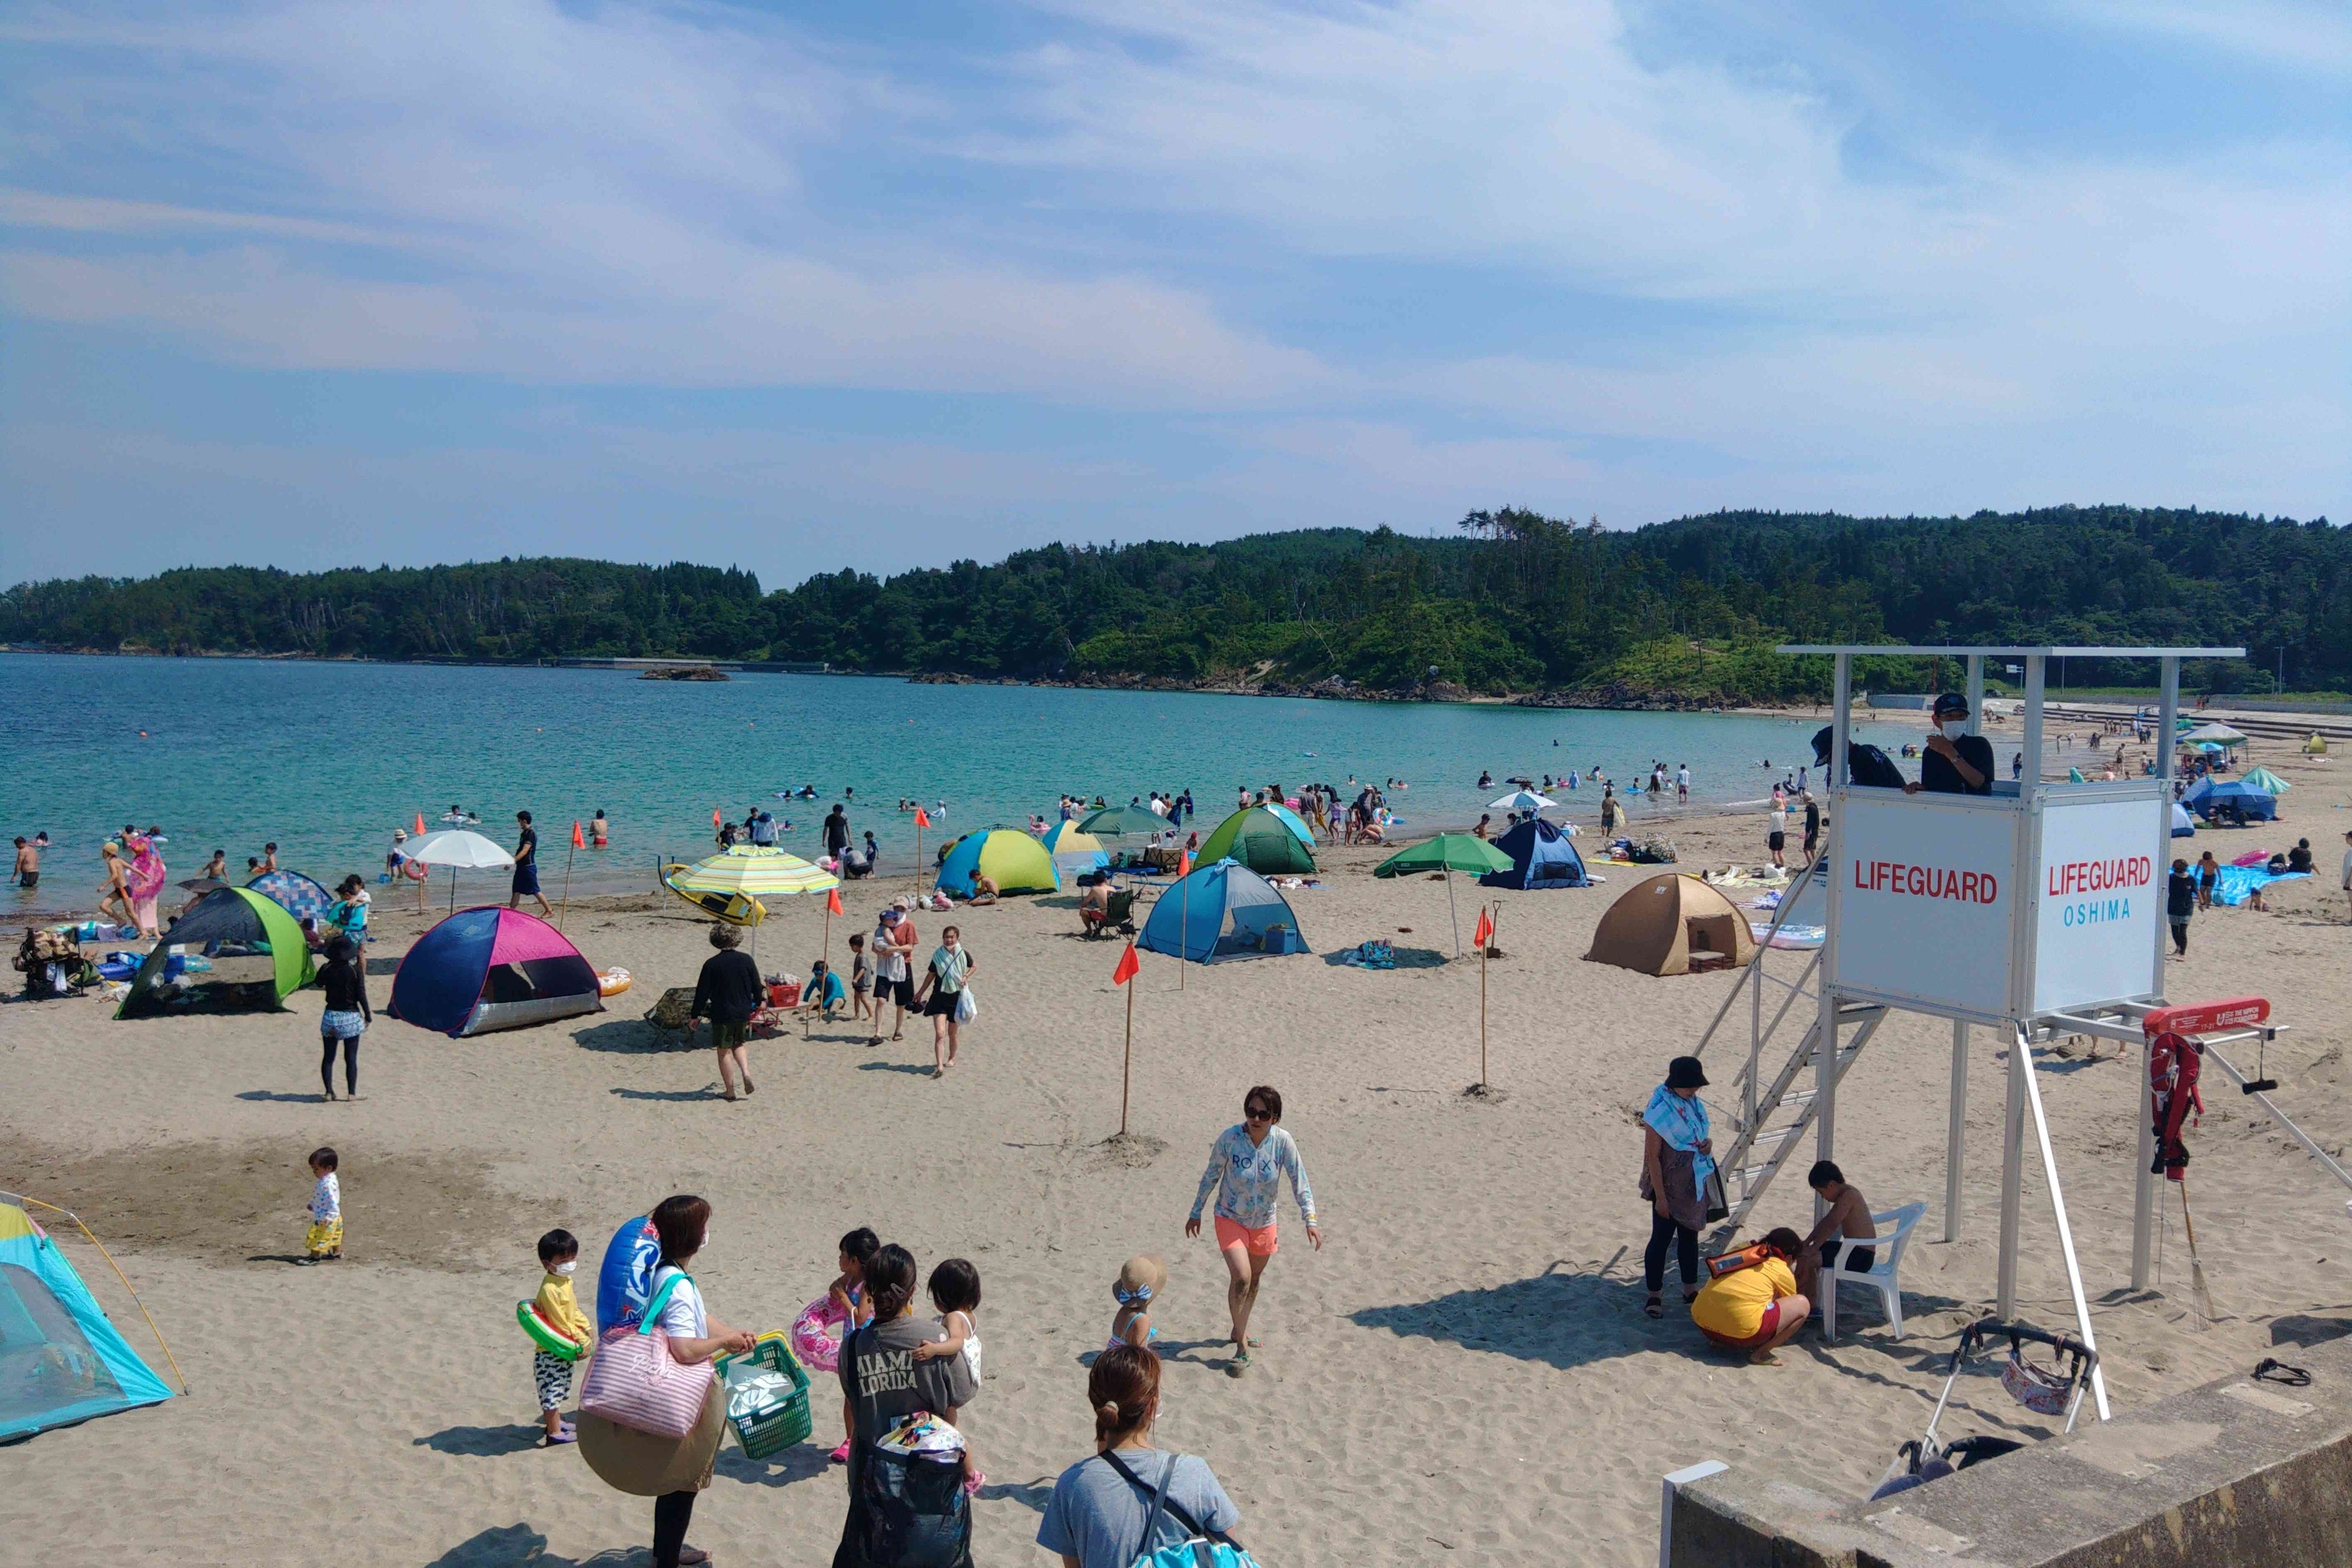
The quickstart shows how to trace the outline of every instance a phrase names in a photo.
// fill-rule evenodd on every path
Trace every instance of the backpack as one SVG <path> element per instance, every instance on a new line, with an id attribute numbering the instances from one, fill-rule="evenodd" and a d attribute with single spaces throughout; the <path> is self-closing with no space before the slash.
<path id="1" fill-rule="evenodd" d="M 1182 1454 L 1171 1455 L 1157 1487 L 1148 1487 L 1113 1449 L 1104 1450 L 1102 1457 L 1139 1492 L 1150 1493 L 1151 1502 L 1132 1568 L 1257 1568 L 1248 1552 L 1219 1533 L 1207 1532 L 1187 1511 L 1166 1494 Z M 1189 1540 L 1153 1551 L 1149 1549 L 1160 1514 L 1164 1510 L 1188 1534 Z"/>

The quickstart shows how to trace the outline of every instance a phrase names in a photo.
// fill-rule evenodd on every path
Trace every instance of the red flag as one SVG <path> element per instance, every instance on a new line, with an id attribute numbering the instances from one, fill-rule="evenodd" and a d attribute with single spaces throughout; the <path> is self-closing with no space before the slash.
<path id="1" fill-rule="evenodd" d="M 1180 853 L 1179 879 L 1189 875 L 1193 866 L 1193 858 L 1191 851 L 1187 849 Z"/>
<path id="2" fill-rule="evenodd" d="M 1483 948 L 1488 944 L 1494 934 L 1495 929 L 1487 910 L 1482 906 L 1478 921 L 1474 935 L 1474 945 Z"/>
<path id="3" fill-rule="evenodd" d="M 1114 985 L 1125 984 L 1139 972 L 1139 963 L 1135 944 L 1131 941 L 1126 947 L 1113 973 Z"/>
<path id="4" fill-rule="evenodd" d="M 420 838 L 426 833 L 425 821 L 420 811 L 415 816 L 415 835 Z"/>
<path id="5" fill-rule="evenodd" d="M 572 843 L 574 848 L 583 847 L 585 843 L 581 823 L 575 819 L 572 831 Z"/>
<path id="6" fill-rule="evenodd" d="M 845 913 L 840 898 L 837 887 L 828 889 L 826 909 L 830 914 L 840 915 Z"/>
<path id="7" fill-rule="evenodd" d="M 915 826 L 919 828 L 927 828 L 932 826 L 931 822 L 924 809 L 918 805 L 915 812 Z"/>
<path id="8" fill-rule="evenodd" d="M 720 809 L 714 806 L 711 819 L 715 829 L 721 826 L 722 818 Z"/>

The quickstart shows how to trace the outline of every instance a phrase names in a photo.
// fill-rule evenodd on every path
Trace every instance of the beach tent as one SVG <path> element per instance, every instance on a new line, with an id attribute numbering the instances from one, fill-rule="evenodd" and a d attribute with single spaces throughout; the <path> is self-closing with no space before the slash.
<path id="1" fill-rule="evenodd" d="M 1218 825 L 1202 844 L 1196 857 L 1200 862 L 1210 863 L 1231 858 L 1260 875 L 1311 873 L 1316 869 L 1310 838 L 1284 820 L 1286 810 L 1279 816 L 1271 807 L 1252 806 L 1234 813 Z"/>
<path id="2" fill-rule="evenodd" d="M 417 939 L 395 971 L 387 1015 L 420 1027 L 461 1037 L 601 1011 L 598 975 L 565 936 L 546 921 L 515 910 L 477 906 L 446 917 Z"/>
<path id="3" fill-rule="evenodd" d="M 2303 754 L 2309 757 L 2326 757 L 2328 753 L 2328 742 L 2323 735 L 2315 731 L 2303 743 L 2301 749 Z"/>
<path id="4" fill-rule="evenodd" d="M 1097 837 L 1149 837 L 1170 831 L 1173 826 L 1167 818 L 1140 805 L 1125 806 L 1113 806 L 1096 811 L 1080 819 L 1077 824 L 1079 830 Z"/>
<path id="5" fill-rule="evenodd" d="M 213 994 L 209 999 L 240 998 L 256 1006 L 279 1006 L 286 996 L 316 977 L 304 933 L 283 906 L 251 889 L 222 889 L 204 895 L 170 925 L 142 963 L 115 1016 L 124 1018 L 163 1010 L 168 979 L 172 988 L 204 987 Z M 188 964 L 190 958 L 201 959 L 208 968 Z"/>
<path id="6" fill-rule="evenodd" d="M 2189 810 L 2178 801 L 2171 805 L 2171 837 L 2192 837 L 2196 831 L 2193 819 Z"/>
<path id="7" fill-rule="evenodd" d="M 1108 868 L 1109 856 L 1097 837 L 1080 829 L 1071 821 L 1056 822 L 1044 836 L 1043 842 L 1058 872 L 1076 874 Z"/>
<path id="8" fill-rule="evenodd" d="M 1754 935 L 1746 918 L 1719 890 L 1690 876 L 1670 872 L 1640 881 L 1620 896 L 1601 919 L 1587 959 L 1662 976 L 1689 973 L 1694 952 L 1720 952 L 1739 965 L 1748 963 L 1755 952 Z"/>
<path id="9" fill-rule="evenodd" d="M 119 1334 L 54 1240 L 27 1215 L 24 1198 L 0 1193 L 0 1444 L 24 1439 L 42 1431 L 165 1401 L 173 1393 Z"/>
<path id="10" fill-rule="evenodd" d="M 2243 745 L 2247 738 L 2243 733 L 2220 722 L 2210 722 L 2203 725 L 2189 729 L 2180 734 L 2179 740 L 2195 742 L 2212 742 L 2226 746 Z"/>
<path id="11" fill-rule="evenodd" d="M 2226 781 L 2209 776 L 2191 787 L 2183 797 L 2183 804 L 2210 822 L 2219 817 L 2242 816 L 2248 820 L 2275 820 L 2277 806 L 2276 796 L 2240 781 Z"/>
<path id="12" fill-rule="evenodd" d="M 1510 870 L 1492 872 L 1479 878 L 1482 886 L 1530 889 L 1585 887 L 1592 884 L 1569 835 L 1557 824 L 1531 817 L 1517 824 L 1496 841 L 1495 847 L 1513 860 Z"/>
<path id="13" fill-rule="evenodd" d="M 1055 891 L 1061 885 L 1053 858 L 1038 840 L 1017 829 L 990 828 L 965 835 L 947 847 L 934 885 L 954 896 L 970 899 L 974 893 L 973 875 L 977 872 L 989 878 L 1003 894 Z"/>
<path id="14" fill-rule="evenodd" d="M 2293 787 L 2288 781 L 2263 766 L 2257 765 L 2242 775 L 2241 782 L 2249 786 L 2274 795 L 2281 794 Z"/>
<path id="15" fill-rule="evenodd" d="M 1297 932 L 1297 919 L 1282 894 L 1260 875 L 1231 859 L 1201 866 L 1161 893 L 1154 904 L 1137 941 L 1138 947 L 1200 963 L 1236 958 L 1266 956 L 1265 933 L 1277 926 Z"/>
<path id="16" fill-rule="evenodd" d="M 324 922 L 334 900 L 324 887 L 302 873 L 285 869 L 262 874 L 245 885 L 278 903 L 299 923 L 307 921 Z"/>
<path id="17" fill-rule="evenodd" d="M 1297 812 L 1288 805 L 1279 801 L 1268 801 L 1264 808 L 1283 823 L 1311 852 L 1316 843 L 1312 828 Z"/>

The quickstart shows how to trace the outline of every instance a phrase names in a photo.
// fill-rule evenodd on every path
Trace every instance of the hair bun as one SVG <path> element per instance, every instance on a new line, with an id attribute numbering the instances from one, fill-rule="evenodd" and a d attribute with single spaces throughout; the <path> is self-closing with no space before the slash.
<path id="1" fill-rule="evenodd" d="M 1103 1419 L 1114 1422 L 1119 1421 L 1121 1417 L 1120 1406 L 1115 1403 L 1107 1402 L 1097 1407 L 1097 1416 Z"/>

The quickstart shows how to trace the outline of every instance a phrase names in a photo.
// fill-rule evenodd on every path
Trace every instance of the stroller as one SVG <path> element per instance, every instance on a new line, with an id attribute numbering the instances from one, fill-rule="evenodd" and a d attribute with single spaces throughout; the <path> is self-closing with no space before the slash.
<path id="1" fill-rule="evenodd" d="M 2021 1404 L 2042 1415 L 2064 1415 L 2064 1431 L 2072 1432 L 2083 1395 L 2098 1363 L 2098 1352 L 2072 1335 L 2057 1334 L 1989 1316 L 1967 1327 L 1951 1356 L 1942 1391 L 1923 1437 L 1902 1444 L 1871 1497 L 1872 1501 L 1907 1490 L 1985 1460 L 2015 1451 L 2025 1445 L 2014 1440 L 1981 1436 L 1939 1446 L 1936 1430 L 1958 1375 L 1977 1350 L 2005 1338 L 2011 1352 L 2002 1373 L 2002 1384 Z M 2026 1343 L 2046 1346 L 2054 1353 L 2050 1363 L 2037 1365 L 2023 1354 Z"/>

